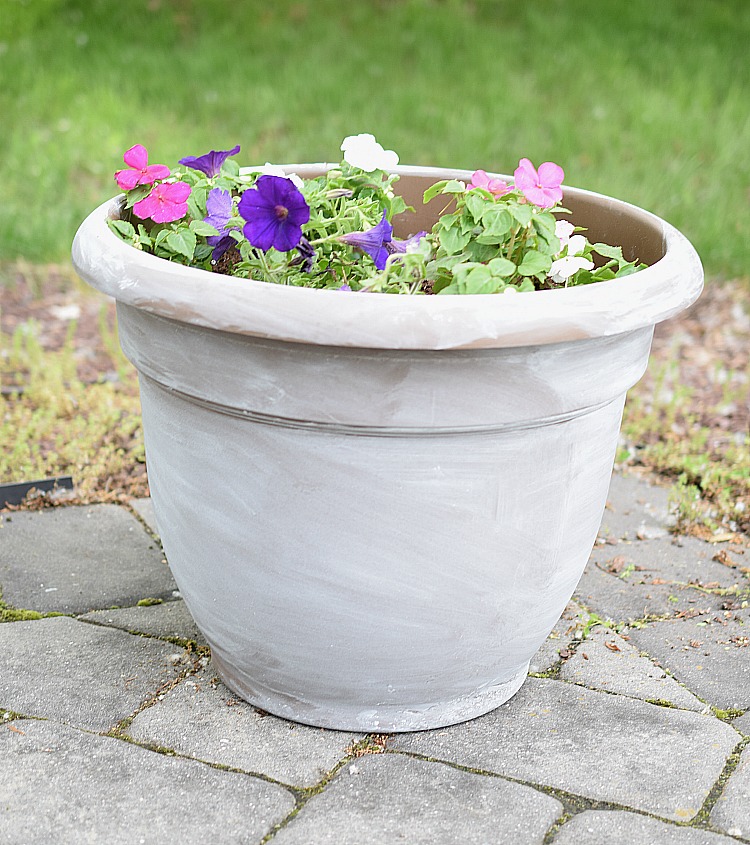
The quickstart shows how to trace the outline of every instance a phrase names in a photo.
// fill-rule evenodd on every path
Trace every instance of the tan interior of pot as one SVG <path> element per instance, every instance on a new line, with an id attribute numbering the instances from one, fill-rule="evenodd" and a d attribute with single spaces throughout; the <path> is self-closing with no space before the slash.
<path id="1" fill-rule="evenodd" d="M 628 261 L 637 259 L 651 266 L 665 255 L 666 248 L 661 227 L 651 216 L 632 206 L 601 196 L 574 189 L 565 189 L 563 205 L 571 211 L 571 215 L 561 215 L 559 219 L 566 219 L 586 229 L 586 235 L 591 243 L 600 242 L 623 247 L 623 254 Z M 437 217 L 450 205 L 446 196 L 438 196 L 424 206 L 423 194 L 437 179 L 431 176 L 402 175 L 394 188 L 415 210 L 414 214 L 407 212 L 394 218 L 394 234 L 401 239 L 422 230 L 430 231 Z"/>

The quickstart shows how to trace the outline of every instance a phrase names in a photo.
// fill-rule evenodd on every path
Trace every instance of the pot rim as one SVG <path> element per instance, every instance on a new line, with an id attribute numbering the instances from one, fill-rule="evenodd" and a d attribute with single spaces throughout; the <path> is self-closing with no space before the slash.
<path id="1" fill-rule="evenodd" d="M 647 268 L 624 278 L 577 287 L 515 294 L 485 294 L 458 296 L 413 296 L 375 293 L 363 294 L 276 285 L 261 281 L 232 277 L 174 263 L 137 250 L 117 237 L 107 226 L 106 217 L 116 215 L 122 194 L 100 205 L 82 222 L 73 241 L 72 258 L 76 271 L 89 284 L 117 300 L 167 318 L 232 333 L 315 345 L 394 349 L 440 349 L 501 348 L 556 343 L 629 332 L 665 320 L 694 303 L 703 288 L 703 269 L 697 252 L 684 235 L 661 218 L 634 205 L 590 191 L 564 186 L 563 205 L 566 200 L 604 202 L 609 210 L 661 232 L 664 256 Z M 399 175 L 470 180 L 472 171 L 402 165 L 392 169 Z M 337 165 L 321 163 L 284 166 L 286 171 L 308 176 Z"/>

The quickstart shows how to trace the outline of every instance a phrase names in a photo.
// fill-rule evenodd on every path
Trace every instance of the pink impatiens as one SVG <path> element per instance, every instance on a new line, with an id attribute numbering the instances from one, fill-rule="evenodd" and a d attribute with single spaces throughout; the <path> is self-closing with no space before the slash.
<path id="1" fill-rule="evenodd" d="M 469 190 L 476 188 L 481 188 L 489 192 L 494 196 L 502 196 L 510 192 L 513 189 L 503 180 L 491 177 L 483 170 L 477 170 L 473 173 L 471 182 L 468 186 Z"/>
<path id="2" fill-rule="evenodd" d="M 134 204 L 133 211 L 141 219 L 151 219 L 157 223 L 173 222 L 182 218 L 187 214 L 188 207 L 187 200 L 191 192 L 191 187 L 187 183 L 181 182 L 157 184 L 147 197 Z"/>
<path id="3" fill-rule="evenodd" d="M 528 201 L 542 208 L 550 208 L 562 199 L 563 193 L 560 187 L 564 177 L 564 172 L 562 168 L 551 162 L 543 162 L 537 171 L 529 159 L 523 157 L 514 173 L 515 185 L 523 194 Z"/>
<path id="4" fill-rule="evenodd" d="M 170 169 L 164 165 L 148 165 L 148 152 L 142 145 L 136 144 L 124 153 L 123 160 L 130 168 L 115 172 L 115 179 L 121 190 L 128 191 L 139 185 L 148 185 L 170 176 Z"/>

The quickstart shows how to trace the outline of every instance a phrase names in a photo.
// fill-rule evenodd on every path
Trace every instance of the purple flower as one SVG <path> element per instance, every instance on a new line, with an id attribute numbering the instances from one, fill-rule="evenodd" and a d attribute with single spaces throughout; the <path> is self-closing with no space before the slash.
<path id="1" fill-rule="evenodd" d="M 415 251 L 421 239 L 427 235 L 427 231 L 421 231 L 407 239 L 403 240 L 393 239 L 385 245 L 390 254 L 399 253 L 407 253 Z"/>
<path id="2" fill-rule="evenodd" d="M 265 251 L 272 247 L 280 251 L 289 251 L 298 245 L 302 237 L 302 225 L 308 222 L 310 217 L 310 209 L 301 192 L 289 179 L 270 175 L 262 175 L 257 179 L 254 188 L 246 190 L 241 196 L 238 208 L 239 213 L 246 222 L 243 231 L 250 244 Z"/>
<path id="3" fill-rule="evenodd" d="M 237 242 L 228 234 L 229 228 L 227 224 L 232 217 L 232 198 L 230 192 L 219 188 L 214 188 L 209 193 L 206 200 L 206 207 L 208 214 L 203 220 L 218 230 L 218 235 L 205 237 L 208 244 L 214 246 L 212 257 L 213 262 L 217 262 L 227 250 Z"/>
<path id="4" fill-rule="evenodd" d="M 341 236 L 339 240 L 370 255 L 374 262 L 377 269 L 382 271 L 385 267 L 389 253 L 387 244 L 391 242 L 393 228 L 386 218 L 386 212 L 384 208 L 381 221 L 375 226 L 363 232 L 356 232 Z"/>
<path id="5" fill-rule="evenodd" d="M 316 256 L 316 251 L 307 238 L 302 236 L 296 247 L 299 254 L 288 263 L 293 266 L 299 265 L 302 271 L 308 273 L 312 272 Z"/>
<path id="6" fill-rule="evenodd" d="M 211 179 L 219 174 L 222 166 L 228 157 L 235 155 L 240 151 L 240 146 L 238 145 L 231 150 L 227 151 L 213 151 L 198 157 L 190 156 L 180 159 L 179 163 L 183 165 L 202 172 Z"/>

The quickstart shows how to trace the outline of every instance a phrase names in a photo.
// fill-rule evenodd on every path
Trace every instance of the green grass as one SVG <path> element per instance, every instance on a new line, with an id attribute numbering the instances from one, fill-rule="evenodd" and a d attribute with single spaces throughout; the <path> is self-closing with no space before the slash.
<path id="1" fill-rule="evenodd" d="M 11 338 L 0 331 L 0 381 L 6 390 L 0 397 L 0 442 L 8 445 L 0 453 L 0 477 L 5 481 L 21 481 L 61 475 L 73 475 L 77 500 L 82 502 L 118 500 L 146 494 L 145 457 L 141 425 L 137 378 L 133 367 L 122 365 L 118 357 L 113 357 L 112 365 L 121 369 L 121 377 L 115 381 L 103 379 L 93 384 L 84 383 L 78 376 L 72 341 L 77 326 L 71 322 L 65 345 L 59 350 L 44 349 L 39 340 L 37 323 L 31 321 L 21 324 Z"/>
<path id="2" fill-rule="evenodd" d="M 328 0 L 121 2 L 114 0 L 0 0 L 0 185 L 0 257 L 61 261 L 83 216 L 117 191 L 111 178 L 126 148 L 139 141 L 149 148 L 153 160 L 173 164 L 182 156 L 241 143 L 240 162 L 334 160 L 344 135 L 370 130 L 404 162 L 512 171 L 521 156 L 562 163 L 568 183 L 630 200 L 665 217 L 694 241 L 711 276 L 746 276 L 749 253 L 750 103 L 750 4 L 741 0 L 613 0 L 606 4 L 580 0 L 377 0 L 352 4 Z"/>

